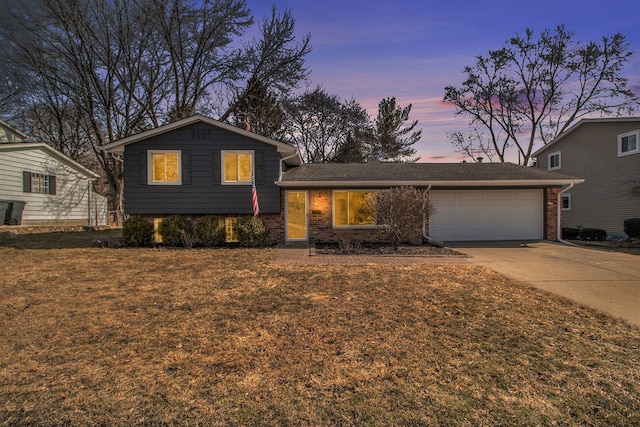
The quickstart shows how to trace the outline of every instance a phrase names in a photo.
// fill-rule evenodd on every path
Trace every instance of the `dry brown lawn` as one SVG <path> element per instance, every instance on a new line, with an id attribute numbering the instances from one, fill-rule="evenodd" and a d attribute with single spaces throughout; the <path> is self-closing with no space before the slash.
<path id="1" fill-rule="evenodd" d="M 98 249 L 58 243 L 63 236 L 50 235 L 33 237 L 49 243 L 46 249 L 30 249 L 36 245 L 23 235 L 16 240 L 0 240 L 0 425 L 428 425 L 512 426 L 517 425 L 640 425 L 640 330 L 608 316 L 513 281 L 491 271 L 473 266 L 434 265 L 395 267 L 380 265 L 346 266 L 284 266 L 271 264 L 275 250 L 236 250 Z"/>

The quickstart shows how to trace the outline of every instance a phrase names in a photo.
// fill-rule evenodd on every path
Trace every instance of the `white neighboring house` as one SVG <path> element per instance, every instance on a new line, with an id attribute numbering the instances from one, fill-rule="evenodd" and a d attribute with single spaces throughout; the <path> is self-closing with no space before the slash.
<path id="1" fill-rule="evenodd" d="M 0 119 L 0 143 L 13 142 L 23 142 L 28 140 L 28 136 L 22 132 L 15 128 L 11 126 L 7 123 Z"/>
<path id="2" fill-rule="evenodd" d="M 37 142 L 28 142 L 8 143 L 0 143 L 0 200 L 25 202 L 21 225 L 75 225 L 98 226 L 108 224 L 107 199 L 93 191 L 93 183 L 100 176 L 45 143 Z M 16 216 L 12 213 L 7 218 Z"/>

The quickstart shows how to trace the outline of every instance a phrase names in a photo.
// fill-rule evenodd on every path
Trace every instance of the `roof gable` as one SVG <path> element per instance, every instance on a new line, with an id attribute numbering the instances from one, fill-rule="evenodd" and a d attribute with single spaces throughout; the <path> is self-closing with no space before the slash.
<path id="1" fill-rule="evenodd" d="M 61 152 L 46 144 L 41 142 L 21 142 L 23 143 L 0 144 L 0 153 L 14 151 L 31 151 L 40 150 L 51 156 L 56 158 L 73 169 L 86 176 L 94 179 L 99 178 L 100 175 L 87 168 L 76 161 L 67 156 Z"/>
<path id="2" fill-rule="evenodd" d="M 6 131 L 17 136 L 19 139 L 19 141 L 0 141 L 0 143 L 8 143 L 17 142 L 28 139 L 28 136 L 24 133 L 10 125 L 4 121 L 0 119 L 0 128 L 2 128 Z"/>
<path id="3" fill-rule="evenodd" d="M 558 136 L 548 144 L 542 147 L 532 154 L 532 157 L 537 157 L 541 154 L 553 148 L 557 144 L 572 134 L 577 130 L 586 125 L 599 124 L 605 124 L 625 122 L 638 122 L 640 125 L 640 117 L 619 117 L 617 118 L 604 118 L 586 119 L 582 119 L 577 123 Z"/>
<path id="4" fill-rule="evenodd" d="M 293 156 L 291 164 L 301 164 L 302 162 L 298 152 L 296 148 L 292 146 L 248 131 L 226 123 L 198 114 L 146 131 L 119 140 L 103 146 L 102 149 L 115 154 L 123 154 L 125 146 L 196 123 L 205 123 L 218 128 L 241 135 L 248 138 L 276 147 L 279 153 L 286 157 Z"/>

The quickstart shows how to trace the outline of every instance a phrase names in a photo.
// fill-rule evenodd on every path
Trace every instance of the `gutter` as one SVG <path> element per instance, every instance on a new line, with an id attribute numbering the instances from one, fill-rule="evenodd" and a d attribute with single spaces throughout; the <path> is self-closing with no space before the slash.
<path id="1" fill-rule="evenodd" d="M 295 153 L 289 156 L 280 159 L 279 170 L 279 174 L 278 181 L 275 183 L 279 183 L 282 182 L 283 169 L 283 165 L 285 161 L 295 157 L 298 156 L 298 152 L 296 151 Z"/>
<path id="2" fill-rule="evenodd" d="M 539 180 L 530 179 L 531 180 L 462 180 L 422 181 L 418 180 L 360 181 L 339 180 L 329 181 L 278 181 L 278 185 L 282 187 L 309 188 L 323 187 L 340 188 L 374 188 L 404 186 L 424 187 L 428 185 L 429 189 L 432 185 L 438 188 L 463 187 L 510 187 L 514 188 L 521 187 L 533 187 L 556 186 L 579 183 L 585 180 L 567 179 L 561 179 Z"/>
<path id="3" fill-rule="evenodd" d="M 562 239 L 561 215 L 562 213 L 562 195 L 573 188 L 575 184 L 572 182 L 567 187 L 563 189 L 558 193 L 557 200 L 557 240 L 558 242 L 572 246 L 578 246 L 573 243 L 563 240 Z"/>

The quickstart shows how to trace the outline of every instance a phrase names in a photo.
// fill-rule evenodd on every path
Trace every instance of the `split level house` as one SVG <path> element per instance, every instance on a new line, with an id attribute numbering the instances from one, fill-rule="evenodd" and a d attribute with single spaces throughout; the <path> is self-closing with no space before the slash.
<path id="1" fill-rule="evenodd" d="M 583 119 L 534 154 L 539 170 L 561 173 L 584 178 L 585 182 L 564 192 L 561 200 L 562 226 L 570 228 L 581 227 L 603 229 L 611 236 L 624 234 L 624 220 L 640 217 L 640 194 L 637 189 L 640 188 L 640 117 Z"/>
<path id="2" fill-rule="evenodd" d="M 107 224 L 107 199 L 93 191 L 94 183 L 99 175 L 50 146 L 41 142 L 28 142 L 28 136 L 0 120 L 0 220 L 0 225 L 71 225 L 94 226 Z"/>
<path id="3" fill-rule="evenodd" d="M 199 114 L 117 141 L 103 147 L 124 161 L 124 205 L 126 214 L 144 217 L 157 224 L 169 215 L 184 215 L 194 220 L 203 215 L 222 215 L 231 227 L 236 217 L 252 214 L 252 176 L 257 190 L 260 214 L 270 229 L 274 242 L 380 241 L 384 238 L 381 226 L 375 223 L 375 213 L 362 214 L 363 200 L 369 193 L 397 186 L 412 186 L 426 189 L 436 212 L 424 226 L 424 237 L 440 241 L 483 240 L 554 240 L 558 238 L 559 193 L 565 188 L 582 180 L 562 174 L 509 164 L 366 163 L 358 164 L 304 164 L 296 148 Z"/>

